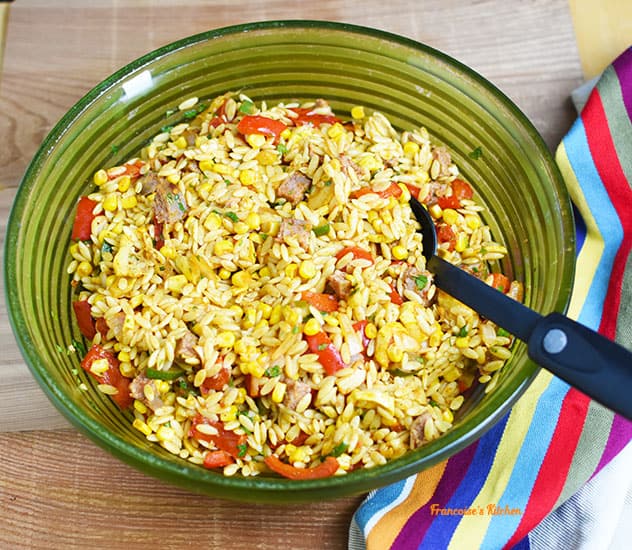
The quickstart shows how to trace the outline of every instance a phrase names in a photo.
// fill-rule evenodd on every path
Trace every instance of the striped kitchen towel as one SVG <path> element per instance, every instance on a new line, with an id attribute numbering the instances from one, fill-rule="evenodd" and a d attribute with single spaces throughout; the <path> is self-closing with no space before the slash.
<path id="1" fill-rule="evenodd" d="M 483 437 L 448 460 L 407 479 L 369 494 L 354 516 L 350 531 L 349 548 L 375 550 L 505 548 L 569 548 L 578 546 L 562 543 L 564 514 L 550 515 L 588 483 L 632 441 L 632 424 L 543 370 L 511 411 Z M 579 117 L 558 148 L 555 157 L 574 203 L 577 231 L 577 273 L 568 315 L 632 349 L 632 137 L 632 48 L 628 49 L 606 70 L 593 89 Z M 472 511 L 461 515 L 442 515 L 441 510 Z"/>

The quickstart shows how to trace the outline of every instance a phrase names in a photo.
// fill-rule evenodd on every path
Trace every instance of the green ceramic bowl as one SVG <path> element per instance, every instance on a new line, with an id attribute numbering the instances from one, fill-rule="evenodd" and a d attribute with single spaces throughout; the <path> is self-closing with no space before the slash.
<path id="1" fill-rule="evenodd" d="M 91 187 L 91 176 L 97 168 L 114 165 L 138 152 L 145 142 L 178 115 L 165 115 L 185 97 L 209 98 L 230 90 L 242 90 L 257 101 L 327 98 L 341 115 L 357 104 L 384 112 L 400 130 L 425 125 L 435 140 L 448 146 L 466 178 L 474 183 L 479 199 L 491 213 L 487 220 L 496 236 L 510 251 L 503 270 L 526 284 L 526 304 L 540 312 L 565 311 L 574 274 L 574 233 L 569 199 L 552 158 L 536 130 L 513 103 L 485 79 L 448 56 L 414 41 L 378 31 L 335 23 L 288 21 L 247 24 L 199 34 L 159 49 L 129 64 L 95 87 L 65 115 L 46 138 L 26 172 L 15 201 L 7 231 L 5 277 L 8 308 L 16 338 L 31 371 L 55 406 L 80 430 L 112 454 L 148 474 L 209 495 L 252 501 L 275 502 L 308 501 L 358 493 L 393 482 L 442 461 L 478 438 L 507 412 L 536 375 L 537 367 L 528 360 L 525 345 L 519 344 L 493 392 L 472 396 L 451 431 L 439 439 L 384 466 L 329 479 L 297 482 L 270 477 L 228 478 L 181 460 L 146 440 L 78 368 L 81 356 L 64 352 L 69 343 L 81 337 L 71 313 L 71 291 L 66 270 L 71 229 L 77 199 Z M 468 154 L 480 146 L 483 156 L 475 160 Z M 82 381 L 90 387 L 87 393 L 77 388 Z"/>

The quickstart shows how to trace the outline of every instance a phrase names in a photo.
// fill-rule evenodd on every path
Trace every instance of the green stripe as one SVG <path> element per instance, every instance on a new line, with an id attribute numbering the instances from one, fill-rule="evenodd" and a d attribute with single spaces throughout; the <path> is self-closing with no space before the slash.
<path id="1" fill-rule="evenodd" d="M 595 402 L 591 401 L 579 441 L 575 451 L 563 489 L 554 507 L 554 510 L 570 497 L 583 485 L 588 481 L 594 472 L 600 460 L 607 443 L 614 415 L 610 410 Z"/>
<path id="2" fill-rule="evenodd" d="M 621 298 L 617 320 L 615 340 L 632 351 L 632 254 L 627 257 L 626 265 L 621 288 Z"/>

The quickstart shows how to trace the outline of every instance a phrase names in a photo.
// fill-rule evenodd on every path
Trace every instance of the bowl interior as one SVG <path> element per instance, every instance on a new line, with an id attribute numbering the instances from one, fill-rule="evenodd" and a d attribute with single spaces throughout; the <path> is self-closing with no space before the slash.
<path id="1" fill-rule="evenodd" d="M 68 344 L 82 341 L 71 312 L 71 292 L 66 271 L 71 228 L 77 199 L 89 189 L 95 169 L 116 164 L 135 154 L 163 126 L 175 123 L 180 115 L 172 112 L 184 97 L 210 98 L 230 90 L 241 90 L 257 101 L 326 98 L 343 117 L 355 105 L 382 112 L 401 130 L 425 125 L 434 141 L 444 143 L 490 215 L 486 218 L 496 238 L 510 250 L 502 270 L 525 284 L 525 304 L 540 312 L 564 311 L 570 294 L 574 262 L 574 236 L 569 199 L 553 161 L 542 140 L 523 114 L 501 93 L 481 77 L 449 57 L 418 43 L 377 31 L 333 23 L 287 21 L 237 26 L 194 36 L 148 54 L 108 78 L 77 103 L 49 134 L 26 172 L 12 211 L 6 239 L 6 293 L 13 330 L 29 367 L 57 408 L 87 435 L 120 458 L 150 474 L 214 496 L 261 501 L 312 500 L 360 492 L 395 481 L 450 456 L 479 436 L 506 412 L 531 381 L 537 369 L 527 358 L 525 345 L 519 344 L 492 392 L 471 397 L 452 430 L 439 439 L 385 466 L 325 480 L 294 482 L 273 478 L 228 478 L 192 465 L 148 442 L 78 368 L 81 353 L 67 353 Z M 478 147 L 483 156 L 470 155 Z M 78 388 L 83 381 L 89 391 Z"/>

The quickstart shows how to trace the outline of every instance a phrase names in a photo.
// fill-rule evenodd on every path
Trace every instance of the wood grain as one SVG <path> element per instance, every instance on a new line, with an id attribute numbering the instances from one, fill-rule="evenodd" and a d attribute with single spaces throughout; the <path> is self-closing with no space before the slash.
<path id="1" fill-rule="evenodd" d="M 583 78 L 566 0 L 393 0 L 325 0 L 290 4 L 285 0 L 168 1 L 164 0 L 68 0 L 60 4 L 41 0 L 21 0 L 10 6 L 3 71 L 0 77 L 0 242 L 3 246 L 9 210 L 22 175 L 41 141 L 68 108 L 92 87 L 120 67 L 147 52 L 175 40 L 210 29 L 250 21 L 280 19 L 324 19 L 374 27 L 424 42 L 464 62 L 496 84 L 528 115 L 553 150 L 576 116 L 567 97 Z M 272 548 L 345 548 L 350 517 L 360 502 L 360 497 L 289 508 L 237 504 L 193 495 L 144 476 L 116 460 L 74 431 L 49 403 L 26 368 L 12 336 L 4 301 L 0 299 L 0 452 L 3 468 L 0 477 L 0 504 L 4 512 L 0 533 L 0 548 L 151 548 L 155 547 Z"/>

